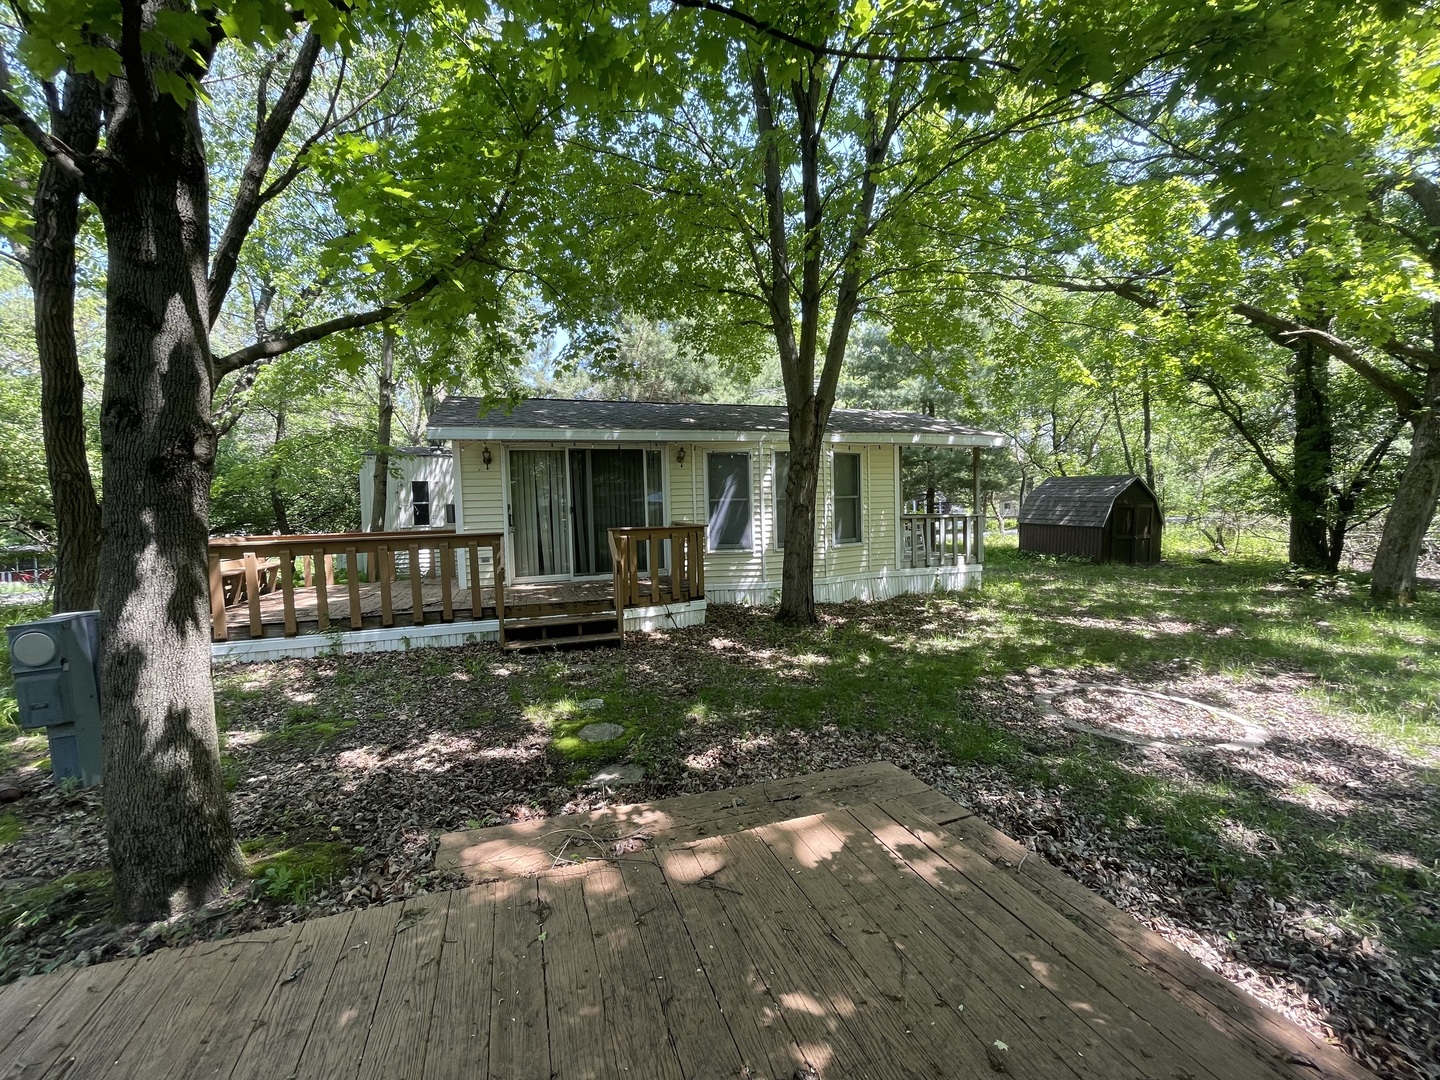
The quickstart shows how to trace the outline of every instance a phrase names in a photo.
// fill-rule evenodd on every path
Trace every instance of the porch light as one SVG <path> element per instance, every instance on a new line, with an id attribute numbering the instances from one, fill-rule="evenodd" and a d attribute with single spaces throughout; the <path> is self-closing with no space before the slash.
<path id="1" fill-rule="evenodd" d="M 482 449 L 482 453 L 481 458 L 487 470 L 488 470 L 493 460 L 493 455 L 486 444 Z"/>
<path id="2" fill-rule="evenodd" d="M 677 450 L 677 458 L 676 456 L 677 463 L 683 465 L 686 455 L 686 448 L 682 443 Z"/>

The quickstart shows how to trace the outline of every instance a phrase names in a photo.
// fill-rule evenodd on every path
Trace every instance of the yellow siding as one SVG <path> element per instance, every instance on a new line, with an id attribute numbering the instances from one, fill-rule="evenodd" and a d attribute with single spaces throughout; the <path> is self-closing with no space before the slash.
<path id="1" fill-rule="evenodd" d="M 490 447 L 493 460 L 487 470 L 482 460 L 482 444 L 474 442 L 457 443 L 460 463 L 460 486 L 463 503 L 463 529 L 467 532 L 501 532 L 505 527 L 505 503 L 502 479 L 503 475 L 501 461 L 502 447 L 495 445 Z"/>

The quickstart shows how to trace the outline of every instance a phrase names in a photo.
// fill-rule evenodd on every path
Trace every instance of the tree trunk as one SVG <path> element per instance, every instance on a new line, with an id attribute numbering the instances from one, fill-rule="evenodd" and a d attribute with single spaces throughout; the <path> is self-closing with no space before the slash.
<path id="1" fill-rule="evenodd" d="M 1383 602 L 1409 602 L 1415 599 L 1417 591 L 1417 568 L 1420 552 L 1440 500 L 1440 365 L 1432 365 L 1427 372 L 1422 408 L 1413 414 L 1411 452 L 1397 489 L 1394 502 L 1386 518 L 1372 570 L 1372 598 Z M 1436 305 L 1436 320 L 1440 323 L 1440 305 Z"/>
<path id="2" fill-rule="evenodd" d="M 1332 566 L 1329 523 L 1331 493 L 1334 469 L 1334 429 L 1328 394 L 1328 359 L 1313 343 L 1307 342 L 1295 350 L 1292 389 L 1294 405 L 1293 467 L 1289 503 L 1289 561 L 1294 565 L 1313 570 L 1327 570 Z"/>
<path id="3" fill-rule="evenodd" d="M 1148 370 L 1143 374 L 1142 389 L 1142 433 L 1143 443 L 1142 450 L 1146 483 L 1157 496 L 1153 451 L 1153 427 L 1152 404 Z"/>
<path id="4" fill-rule="evenodd" d="M 273 456 L 270 471 L 271 488 L 270 495 L 278 534 L 287 535 L 291 533 L 286 506 L 278 483 L 280 476 L 280 468 L 278 456 Z M 276 431 L 274 449 L 278 450 L 286 435 L 286 410 L 282 404 L 276 411 Z"/>
<path id="5" fill-rule="evenodd" d="M 815 422 L 812 411 L 805 408 L 790 417 L 788 478 L 786 487 L 787 517 L 784 544 L 781 602 L 777 617 L 779 622 L 806 626 L 817 621 L 813 589 L 818 485 L 822 430 Z"/>
<path id="6" fill-rule="evenodd" d="M 104 169 L 93 190 L 107 229 L 106 371 L 102 406 L 103 528 L 99 598 L 102 638 L 101 703 L 105 728 L 105 805 L 110 855 L 120 905 L 129 920 L 166 918 L 179 903 L 209 900 L 240 866 L 220 763 L 211 679 L 207 542 L 209 498 L 216 442 L 210 411 L 214 367 L 208 341 L 207 253 L 209 237 L 207 177 L 198 110 L 118 80 Z"/>
<path id="7" fill-rule="evenodd" d="M 89 610 L 95 606 L 101 532 L 101 512 L 89 466 L 84 409 L 84 380 L 79 366 L 74 327 L 76 252 L 81 188 L 50 158 L 41 166 L 34 203 L 34 227 L 28 260 L 34 303 L 37 353 L 41 378 L 42 419 L 47 472 L 56 519 L 57 535 L 54 611 Z M 55 120 L 55 135 L 80 153 L 93 153 L 99 138 L 102 94 L 93 76 L 71 74 L 66 78 L 64 104 Z"/>
<path id="8" fill-rule="evenodd" d="M 390 462 L 389 453 L 392 431 L 394 404 L 394 388 L 393 373 L 395 334 L 388 322 L 383 328 L 381 357 L 378 382 L 379 398 L 379 417 L 370 527 L 372 531 L 385 531 L 388 503 L 388 471 Z"/>

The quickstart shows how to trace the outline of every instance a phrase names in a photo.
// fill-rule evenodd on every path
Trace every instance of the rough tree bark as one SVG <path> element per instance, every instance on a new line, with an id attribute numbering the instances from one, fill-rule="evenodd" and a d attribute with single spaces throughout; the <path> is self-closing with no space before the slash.
<path id="1" fill-rule="evenodd" d="M 127 78 L 115 81 L 106 149 L 89 190 L 103 217 L 107 239 L 106 371 L 101 415 L 104 531 L 99 594 L 105 746 L 107 833 L 118 895 L 129 919 L 166 918 L 180 893 L 191 905 L 208 900 L 240 866 L 221 769 L 211 683 L 207 554 L 209 494 L 216 443 L 211 417 L 213 365 L 209 342 L 208 249 L 208 176 L 198 111 L 154 90 L 153 64 L 168 62 L 140 53 L 141 11 L 128 5 L 124 15 L 134 48 L 122 48 Z"/>
<path id="2" fill-rule="evenodd" d="M 84 410 L 84 381 L 79 365 L 74 326 L 76 256 L 81 182 L 54 160 L 47 158 L 41 166 L 34 201 L 34 228 L 25 264 L 33 292 L 37 353 L 41 378 L 43 437 L 48 478 L 55 511 L 57 537 L 54 611 L 88 610 L 95 606 L 101 535 L 101 512 L 89 466 Z M 82 155 L 94 152 L 100 136 L 102 92 L 93 76 L 70 73 L 65 80 L 63 106 L 53 118 L 55 136 Z"/>
<path id="3" fill-rule="evenodd" d="M 1294 350 L 1292 388 L 1294 411 L 1293 457 L 1289 492 L 1289 531 L 1288 558 L 1292 564 L 1308 569 L 1333 572 L 1338 565 L 1341 552 L 1330 548 L 1331 495 L 1334 476 L 1334 431 L 1329 399 L 1328 359 L 1313 342 L 1306 341 Z"/>
<path id="4" fill-rule="evenodd" d="M 387 323 L 383 327 L 381 356 L 378 380 L 379 406 L 377 441 L 371 515 L 369 527 L 372 531 L 384 531 L 388 499 L 388 472 L 390 463 L 389 452 L 391 442 L 394 406 L 394 356 L 395 334 L 391 325 Z"/>
<path id="5" fill-rule="evenodd" d="M 1415 599 L 1418 587 L 1417 569 L 1420 553 L 1440 500 L 1440 363 L 1432 363 L 1428 368 L 1420 407 L 1411 413 L 1412 434 L 1410 455 L 1396 491 L 1395 502 L 1386 518 L 1372 570 L 1372 598 L 1387 602 L 1409 602 Z M 1440 304 L 1435 304 L 1432 314 L 1435 324 L 1435 349 L 1440 354 Z"/>

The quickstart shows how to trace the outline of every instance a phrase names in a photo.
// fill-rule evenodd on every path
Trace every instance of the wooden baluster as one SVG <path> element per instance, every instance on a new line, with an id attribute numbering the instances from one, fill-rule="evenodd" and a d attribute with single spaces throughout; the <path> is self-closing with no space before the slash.
<path id="1" fill-rule="evenodd" d="M 347 586 L 349 601 L 349 621 L 352 629 L 360 629 L 363 625 L 363 613 L 359 577 L 357 548 L 352 546 L 346 549 Z"/>
<path id="2" fill-rule="evenodd" d="M 631 606 L 640 606 L 642 598 L 638 576 L 638 545 L 631 536 L 627 539 L 626 562 L 627 603 Z"/>
<path id="3" fill-rule="evenodd" d="M 612 589 L 616 615 L 616 629 L 622 640 L 625 632 L 624 617 L 628 588 L 624 580 L 624 569 L 626 558 L 627 539 L 623 534 L 612 531 L 607 535 L 612 559 Z"/>
<path id="4" fill-rule="evenodd" d="M 381 626 L 390 628 L 394 623 L 393 600 L 394 565 L 393 554 L 388 545 L 377 545 L 375 552 L 375 557 L 378 573 L 381 607 Z"/>
<path id="5" fill-rule="evenodd" d="M 454 571 L 454 562 L 452 549 L 448 542 L 442 542 L 439 546 L 439 563 L 438 567 L 441 587 L 442 621 L 448 623 L 453 621 L 454 616 L 453 605 L 452 578 Z"/>
<path id="6" fill-rule="evenodd" d="M 328 605 L 328 586 L 331 576 L 331 556 L 324 553 L 322 547 L 315 547 L 309 559 L 314 583 L 318 629 L 322 633 L 330 630 L 330 623 Z"/>
<path id="7" fill-rule="evenodd" d="M 300 558 L 303 586 L 307 588 L 313 587 L 313 577 L 314 559 L 310 556 L 302 555 L 298 558 Z"/>
<path id="8" fill-rule="evenodd" d="M 209 556 L 209 580 L 212 620 L 212 641 L 226 641 L 228 637 L 228 628 L 225 607 L 223 578 L 220 565 L 221 561 L 218 552 L 210 551 Z"/>
<path id="9" fill-rule="evenodd" d="M 696 571 L 696 593 L 695 598 L 703 598 L 705 594 L 705 528 L 701 527 L 693 531 L 693 540 L 694 560 Z"/>
<path id="10" fill-rule="evenodd" d="M 494 570 L 495 607 L 498 626 L 498 640 L 502 647 L 506 644 L 505 623 L 505 567 L 503 550 L 503 539 L 492 540 L 492 563 Z"/>
<path id="11" fill-rule="evenodd" d="M 412 620 L 415 626 L 424 625 L 425 620 L 423 582 L 422 570 L 420 560 L 420 549 L 418 544 L 411 543 L 408 547 L 412 608 Z"/>
<path id="12" fill-rule="evenodd" d="M 334 558 L 333 554 L 326 553 L 323 558 L 323 564 L 324 572 L 323 576 L 326 583 L 331 585 L 335 584 L 335 579 Z"/>
<path id="13" fill-rule="evenodd" d="M 478 550 L 478 541 L 472 539 L 465 542 L 468 554 L 470 587 L 471 613 L 472 620 L 478 620 L 482 618 L 483 610 L 479 555 Z"/>
<path id="14" fill-rule="evenodd" d="M 279 552 L 279 561 L 278 574 L 282 597 L 285 636 L 293 637 L 298 635 L 298 625 L 296 617 L 294 590 L 294 558 L 292 550 L 286 547 Z"/>
<path id="15" fill-rule="evenodd" d="M 253 639 L 263 636 L 260 602 L 260 576 L 258 562 L 254 551 L 244 553 L 246 591 L 249 610 L 250 635 Z"/>

